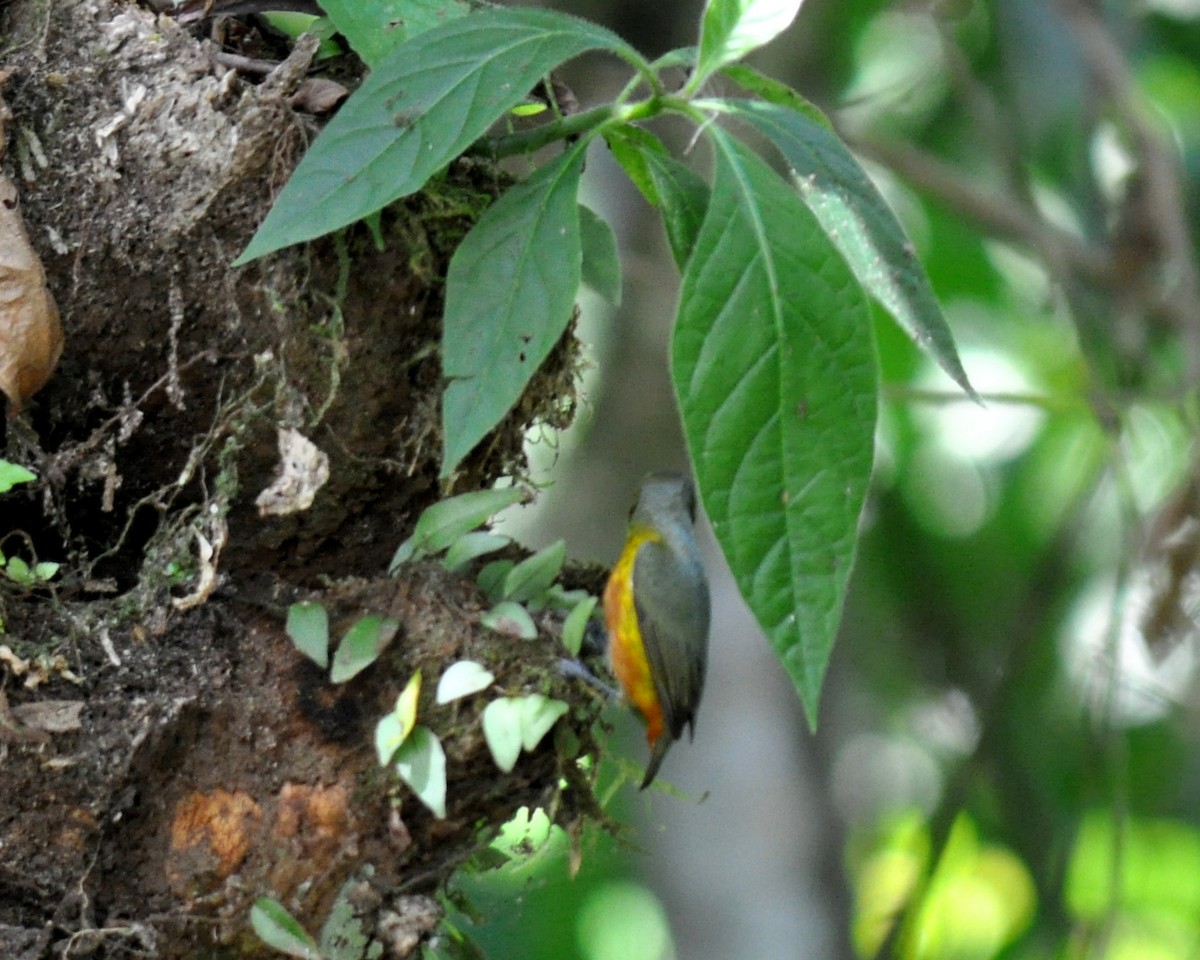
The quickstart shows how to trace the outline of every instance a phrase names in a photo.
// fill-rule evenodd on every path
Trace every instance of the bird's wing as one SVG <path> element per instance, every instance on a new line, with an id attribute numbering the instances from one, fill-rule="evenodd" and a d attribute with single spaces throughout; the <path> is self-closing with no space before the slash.
<path id="1" fill-rule="evenodd" d="M 639 549 L 633 569 L 633 595 L 642 639 L 666 726 L 674 740 L 681 736 L 684 726 L 692 723 L 703 690 L 710 612 L 708 588 L 702 571 L 696 562 L 680 557 L 663 541 L 650 541 Z"/>

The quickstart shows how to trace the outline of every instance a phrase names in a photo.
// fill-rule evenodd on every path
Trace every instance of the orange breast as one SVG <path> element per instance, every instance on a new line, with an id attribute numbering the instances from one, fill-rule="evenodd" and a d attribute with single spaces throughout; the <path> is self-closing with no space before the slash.
<path id="1" fill-rule="evenodd" d="M 612 669 L 627 699 L 642 714 L 647 726 L 647 740 L 652 746 L 663 732 L 662 713 L 640 630 L 633 595 L 632 574 L 638 550 L 644 543 L 661 539 L 656 532 L 647 527 L 633 527 L 624 549 L 609 577 L 604 594 L 605 617 L 610 637 L 609 656 Z"/>

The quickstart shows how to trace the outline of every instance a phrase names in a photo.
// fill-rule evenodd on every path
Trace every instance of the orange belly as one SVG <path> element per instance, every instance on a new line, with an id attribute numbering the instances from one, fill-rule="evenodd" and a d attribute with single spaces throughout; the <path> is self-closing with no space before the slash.
<path id="1" fill-rule="evenodd" d="M 627 699 L 640 712 L 646 723 L 648 741 L 652 746 L 663 732 L 662 712 L 640 630 L 633 596 L 632 581 L 633 568 L 639 548 L 648 541 L 659 540 L 658 534 L 648 528 L 634 528 L 617 563 L 611 573 L 604 592 L 605 617 L 610 638 L 609 653 L 611 667 Z"/>

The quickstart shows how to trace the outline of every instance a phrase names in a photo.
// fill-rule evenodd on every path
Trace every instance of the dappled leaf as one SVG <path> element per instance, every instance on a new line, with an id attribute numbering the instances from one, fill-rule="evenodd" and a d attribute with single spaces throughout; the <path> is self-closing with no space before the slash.
<path id="1" fill-rule="evenodd" d="M 581 244 L 577 194 L 587 140 L 581 141 L 505 193 L 487 209 L 454 253 L 448 270 L 443 339 L 443 373 L 449 382 L 443 397 L 444 452 L 442 474 L 446 477 L 517 402 L 527 383 L 563 333 L 571 317 L 581 278 Z"/>
<path id="2" fill-rule="evenodd" d="M 927 351 L 962 388 L 974 397 L 974 392 L 963 369 L 948 325 L 925 273 L 900 223 L 852 154 L 826 124 L 775 104 L 750 101 L 729 101 L 735 112 L 773 142 L 793 171 L 798 190 L 865 289 L 874 296 L 921 348 Z"/>
<path id="3" fill-rule="evenodd" d="M 718 129 L 713 130 L 717 169 L 709 208 L 684 276 L 672 349 L 672 374 L 705 507 L 741 591 L 790 674 L 813 723 L 855 550 L 857 527 L 872 463 L 876 394 L 875 358 L 867 307 L 857 282 L 804 202 L 761 159 Z"/>

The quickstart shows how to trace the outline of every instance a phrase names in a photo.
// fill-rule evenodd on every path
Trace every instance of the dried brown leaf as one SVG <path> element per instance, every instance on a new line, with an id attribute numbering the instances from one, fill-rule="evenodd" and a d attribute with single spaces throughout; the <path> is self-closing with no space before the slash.
<path id="1" fill-rule="evenodd" d="M 6 177 L 0 176 L 0 390 L 9 398 L 9 416 L 15 415 L 29 398 L 47 382 L 57 365 L 63 346 L 63 335 L 57 307 L 47 285 L 41 261 L 29 241 L 20 212 L 15 185 Z"/>

